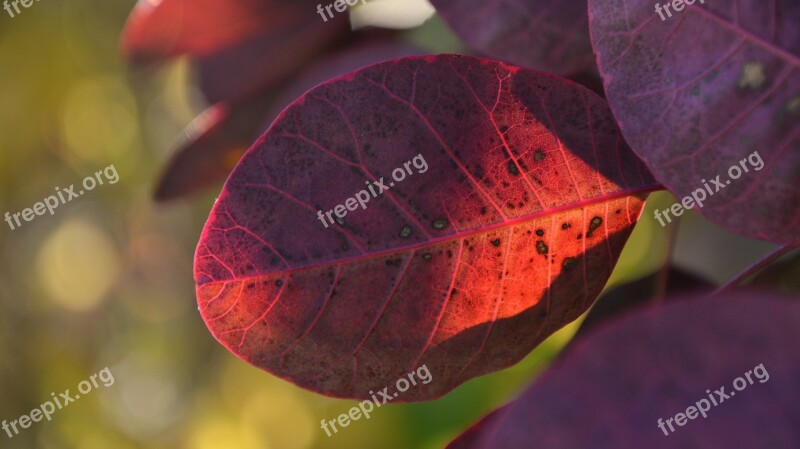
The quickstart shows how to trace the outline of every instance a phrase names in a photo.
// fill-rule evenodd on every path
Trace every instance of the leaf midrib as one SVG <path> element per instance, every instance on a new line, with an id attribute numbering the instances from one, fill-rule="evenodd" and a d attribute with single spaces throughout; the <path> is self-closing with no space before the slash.
<path id="1" fill-rule="evenodd" d="M 521 224 L 538 218 L 613 200 L 624 197 L 653 192 L 665 189 L 659 182 L 634 188 L 618 190 L 614 192 L 538 211 L 525 216 L 507 220 L 475 229 L 463 231 L 413 244 L 350 257 L 311 264 L 291 267 L 285 270 L 255 275 L 216 280 L 198 283 L 195 275 L 195 283 L 197 287 L 260 279 L 266 276 L 277 274 L 290 275 L 297 272 L 356 262 L 419 249 L 454 240 L 461 240 L 476 235 Z"/>

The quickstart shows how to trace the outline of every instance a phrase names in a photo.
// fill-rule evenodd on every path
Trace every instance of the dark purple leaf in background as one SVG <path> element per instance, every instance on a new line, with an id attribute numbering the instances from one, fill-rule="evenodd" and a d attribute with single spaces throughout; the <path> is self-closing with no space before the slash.
<path id="1" fill-rule="evenodd" d="M 800 243 L 800 3 L 796 0 L 776 0 L 706 1 L 703 6 L 698 2 L 662 21 L 655 11 L 653 0 L 590 0 L 590 11 L 592 40 L 604 79 L 609 102 L 629 144 L 645 160 L 655 176 L 680 199 L 719 175 L 724 188 L 709 197 L 699 212 L 729 230 L 746 236 L 784 243 Z M 752 169 L 727 185 L 729 167 L 736 164 L 757 150 L 766 165 L 760 172 Z"/>
<path id="2" fill-rule="evenodd" d="M 276 88 L 325 51 L 343 44 L 351 35 L 347 15 L 340 15 L 334 20 L 323 22 L 319 16 L 313 13 L 315 9 L 306 7 L 297 12 L 296 19 L 271 33 L 267 33 L 204 57 L 197 59 L 200 88 L 210 102 L 225 101 L 240 101 L 268 87 Z"/>
<path id="3" fill-rule="evenodd" d="M 653 307 L 670 300 L 675 300 L 680 296 L 690 293 L 712 293 L 716 286 L 695 274 L 674 266 L 668 266 L 666 274 L 661 270 L 637 280 L 608 289 L 599 298 L 582 322 L 580 327 L 567 348 L 571 347 L 595 329 L 609 321 L 620 317 L 642 308 Z M 562 351 L 561 356 L 566 352 Z"/>
<path id="4" fill-rule="evenodd" d="M 212 0 L 162 0 L 157 2 L 140 0 L 130 15 L 121 39 L 124 57 L 134 62 L 160 62 L 173 57 L 186 54 L 193 58 L 198 65 L 200 87 L 210 103 L 246 101 L 250 96 L 277 86 L 315 57 L 327 50 L 340 45 L 352 35 L 346 13 L 324 23 L 315 12 L 317 3 L 312 0 L 234 0 L 223 2 Z"/>
<path id="5" fill-rule="evenodd" d="M 774 263 L 755 275 L 746 283 L 744 288 L 753 288 L 761 290 L 770 290 L 778 293 L 795 295 L 800 296 L 800 251 L 794 251 L 794 253 L 788 255 L 782 260 Z"/>
<path id="6" fill-rule="evenodd" d="M 800 333 L 800 301 L 750 292 L 707 299 L 694 298 L 632 315 L 598 330 L 580 344 L 566 357 L 554 363 L 520 398 L 489 415 L 448 446 L 448 449 L 504 449 L 739 448 L 795 449 L 800 447 Z M 735 393 L 715 407 L 712 403 L 705 419 L 700 415 L 679 427 L 672 421 L 675 431 L 666 436 L 658 426 L 658 419 L 668 420 L 703 399 L 708 399 L 707 389 L 716 390 L 724 386 L 726 394 Z M 770 378 L 762 383 L 752 372 L 753 384 L 740 391 L 733 389 L 733 380 L 762 363 Z"/>
<path id="7" fill-rule="evenodd" d="M 463 40 L 471 47 L 489 57 L 505 60 L 517 65 L 567 75 L 594 68 L 595 61 L 589 38 L 586 0 L 430 0 L 438 12 Z"/>
<path id="8" fill-rule="evenodd" d="M 246 101 L 234 104 L 219 103 L 209 108 L 193 120 L 184 132 L 183 137 L 159 176 L 154 198 L 158 201 L 168 201 L 194 193 L 215 182 L 221 181 L 226 178 L 259 131 L 274 94 L 269 93 L 256 96 Z"/>
<path id="9" fill-rule="evenodd" d="M 155 195 L 156 200 L 167 201 L 191 194 L 227 177 L 243 153 L 285 107 L 315 85 L 332 78 L 378 62 L 421 53 L 417 48 L 391 41 L 380 41 L 351 45 L 308 66 L 289 82 L 282 84 L 280 88 L 233 103 L 220 103 L 210 108 L 186 129 L 184 138 L 176 148 L 159 179 Z"/>

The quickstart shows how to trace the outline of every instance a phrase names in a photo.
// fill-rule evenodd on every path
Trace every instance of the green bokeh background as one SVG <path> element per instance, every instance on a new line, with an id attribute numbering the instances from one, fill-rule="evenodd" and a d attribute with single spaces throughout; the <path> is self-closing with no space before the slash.
<path id="1" fill-rule="evenodd" d="M 96 390 L 12 439 L 0 431 L 0 448 L 78 449 L 189 449 L 440 448 L 479 417 L 510 400 L 545 369 L 576 330 L 579 320 L 549 339 L 521 363 L 505 371 L 471 381 L 440 400 L 427 403 L 384 406 L 330 438 L 320 429 L 320 419 L 333 419 L 356 403 L 312 394 L 243 363 L 214 341 L 197 312 L 192 279 L 192 257 L 197 238 L 220 186 L 189 200 L 157 205 L 149 199 L 156 177 L 186 124 L 206 106 L 192 83 L 192 73 L 185 60 L 154 70 L 132 70 L 119 58 L 118 38 L 133 1 L 40 0 L 13 19 L 0 9 L 0 214 L 18 212 L 52 194 L 55 188 L 69 186 L 112 164 L 121 177 L 118 183 L 101 187 L 13 231 L 0 222 L 0 419 L 14 420 L 50 398 L 51 392 L 75 391 L 78 383 L 107 366 L 114 376 L 114 385 Z M 652 218 L 652 207 L 664 208 L 675 199 L 663 192 L 654 195 L 609 284 L 637 279 L 658 269 L 673 250 L 675 262 L 715 282 L 722 281 L 772 246 L 731 236 L 694 214 L 687 214 L 679 227 L 661 228 Z M 434 51 L 459 51 L 458 40 L 436 19 L 405 37 Z"/>

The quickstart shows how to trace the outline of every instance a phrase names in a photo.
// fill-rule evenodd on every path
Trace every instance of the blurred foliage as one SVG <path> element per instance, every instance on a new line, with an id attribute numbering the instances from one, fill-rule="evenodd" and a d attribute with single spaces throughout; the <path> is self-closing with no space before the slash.
<path id="1" fill-rule="evenodd" d="M 122 63 L 118 53 L 118 35 L 134 2 L 63 1 L 43 0 L 12 19 L 0 13 L 0 213 L 18 212 L 51 194 L 55 188 L 69 186 L 113 163 L 121 176 L 117 184 L 103 186 L 12 232 L 3 222 L 0 228 L 0 419 L 14 420 L 68 387 L 74 392 L 78 383 L 108 365 L 115 378 L 114 386 L 101 388 L 54 414 L 52 422 L 39 422 L 12 439 L 0 432 L 0 448 L 74 449 L 185 449 L 439 448 L 480 416 L 511 399 L 548 365 L 578 327 L 577 321 L 550 338 L 522 362 L 507 370 L 472 381 L 436 402 L 386 406 L 329 438 L 320 428 L 320 421 L 344 413 L 355 403 L 312 394 L 245 364 L 214 341 L 197 313 L 192 278 L 192 254 L 215 194 L 158 207 L 150 199 L 155 177 L 184 126 L 203 109 L 185 62 L 157 71 L 132 71 Z M 720 234 L 720 230 L 694 214 L 681 225 L 675 258 L 719 281 L 742 267 L 770 246 L 726 235 L 724 242 L 707 236 Z M 609 285 L 631 281 L 658 270 L 668 257 L 672 231 L 651 220 L 654 204 L 663 209 L 673 200 L 667 193 L 655 194 Z M 439 20 L 407 33 L 407 38 L 434 51 L 459 51 L 462 46 Z"/>

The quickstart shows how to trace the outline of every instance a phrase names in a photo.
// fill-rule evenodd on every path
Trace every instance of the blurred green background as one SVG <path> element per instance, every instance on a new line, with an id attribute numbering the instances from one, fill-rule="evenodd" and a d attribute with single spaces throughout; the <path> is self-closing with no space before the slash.
<path id="1" fill-rule="evenodd" d="M 159 205 L 150 200 L 155 179 L 184 127 L 206 106 L 192 84 L 191 70 L 185 60 L 158 70 L 133 71 L 120 60 L 117 40 L 133 1 L 40 0 L 13 19 L 0 10 L 0 213 L 19 211 L 113 163 L 121 181 L 100 187 L 13 231 L 0 222 L 0 420 L 14 420 L 68 387 L 74 394 L 79 382 L 108 366 L 116 381 L 110 388 L 102 387 L 11 439 L 0 432 L 0 448 L 177 449 L 439 448 L 481 416 L 511 399 L 551 362 L 578 327 L 577 321 L 556 334 L 516 367 L 469 382 L 440 400 L 428 403 L 384 406 L 330 438 L 320 429 L 320 419 L 333 419 L 356 403 L 312 394 L 243 363 L 214 341 L 197 312 L 192 277 L 192 253 L 218 188 L 194 199 Z M 666 193 L 655 194 L 609 285 L 633 280 L 657 270 L 667 259 L 672 245 L 676 263 L 719 283 L 767 250 L 771 245 L 736 238 L 690 213 L 678 227 L 660 228 L 652 218 L 654 204 L 663 209 L 674 200 Z M 408 32 L 406 38 L 435 51 L 458 50 L 457 40 L 436 18 L 419 29 Z"/>

